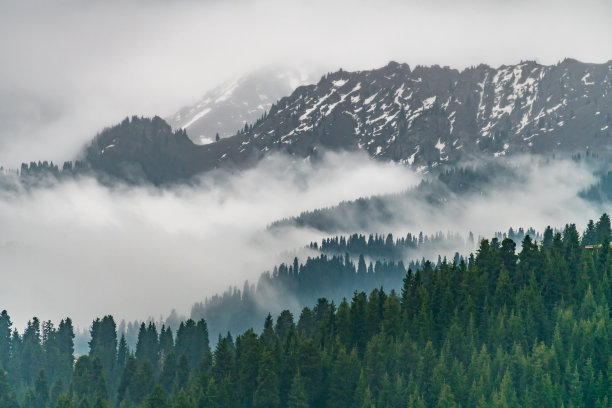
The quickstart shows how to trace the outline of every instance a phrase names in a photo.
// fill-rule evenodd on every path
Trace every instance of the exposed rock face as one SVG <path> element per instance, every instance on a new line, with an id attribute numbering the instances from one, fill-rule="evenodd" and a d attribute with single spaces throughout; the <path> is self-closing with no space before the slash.
<path id="1" fill-rule="evenodd" d="M 149 132 L 130 128 L 130 123 L 119 125 L 126 130 L 107 129 L 89 149 L 88 161 L 96 168 L 112 171 L 119 163 L 138 163 L 144 176 L 155 182 L 187 178 L 200 172 L 227 165 L 240 168 L 251 165 L 270 152 L 280 150 L 299 157 L 308 157 L 323 149 L 346 150 L 364 150 L 376 158 L 401 162 L 421 170 L 430 169 L 443 164 L 455 164 L 461 158 L 496 157 L 522 152 L 553 154 L 595 150 L 602 154 L 611 151 L 612 103 L 612 61 L 605 64 L 587 64 L 568 59 L 554 66 L 543 66 L 531 61 L 496 69 L 483 65 L 461 71 L 437 66 L 409 68 L 406 64 L 391 63 L 381 69 L 357 72 L 339 71 L 326 76 L 316 85 L 302 86 L 272 106 L 268 115 L 234 136 L 201 147 L 191 143 L 184 132 L 172 133 L 169 126 L 159 124 L 159 117 L 153 120 L 157 125 Z"/>

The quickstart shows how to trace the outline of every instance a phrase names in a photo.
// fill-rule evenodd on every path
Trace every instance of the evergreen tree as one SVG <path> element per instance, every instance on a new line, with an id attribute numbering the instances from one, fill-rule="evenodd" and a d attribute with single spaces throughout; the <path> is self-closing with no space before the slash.
<path id="1" fill-rule="evenodd" d="M 0 408 L 19 408 L 16 397 L 13 390 L 11 388 L 5 371 L 0 368 Z"/>
<path id="2" fill-rule="evenodd" d="M 257 379 L 257 386 L 253 398 L 253 407 L 258 408 L 273 408 L 278 406 L 280 402 L 278 383 L 278 377 L 275 370 L 276 370 L 273 354 L 271 350 L 265 350 L 263 353 L 261 362 L 259 367 Z"/>
<path id="3" fill-rule="evenodd" d="M 117 374 L 115 368 L 117 360 L 117 338 L 116 325 L 113 317 L 108 315 L 100 319 L 96 319 L 92 324 L 90 332 L 91 336 L 89 343 L 90 348 L 89 357 L 98 357 L 105 375 L 107 383 L 106 387 L 111 389 Z"/>
<path id="4" fill-rule="evenodd" d="M 11 352 L 11 331 L 12 323 L 8 314 L 6 310 L 3 310 L 0 314 L 0 369 L 8 369 L 8 365 Z"/>
<path id="5" fill-rule="evenodd" d="M 40 322 L 38 318 L 34 317 L 31 321 L 29 321 L 22 337 L 20 350 L 21 370 L 24 382 L 27 385 L 33 384 L 35 377 L 43 366 L 43 350 L 41 342 Z M 11 342 L 15 345 L 15 341 Z"/>
<path id="6" fill-rule="evenodd" d="M 211 362 L 208 328 L 206 322 L 202 319 L 197 322 L 190 319 L 180 325 L 176 335 L 176 342 L 175 351 L 178 356 L 185 355 L 188 361 L 190 367 L 194 368 L 198 366 L 203 358 L 209 367 Z"/>
<path id="7" fill-rule="evenodd" d="M 288 408 L 308 408 L 309 406 L 307 400 L 306 393 L 303 382 L 298 371 L 293 379 L 289 395 L 288 404 Z"/>
<path id="8" fill-rule="evenodd" d="M 158 384 L 149 395 L 146 400 L 145 408 L 170 408 L 170 406 L 167 402 L 163 390 Z"/>
<path id="9" fill-rule="evenodd" d="M 88 356 L 81 356 L 76 362 L 70 388 L 71 395 L 78 401 L 84 398 L 86 399 L 91 395 L 100 395 L 106 398 L 107 392 L 106 383 L 101 362 L 101 360 L 97 357 L 91 358 Z"/>

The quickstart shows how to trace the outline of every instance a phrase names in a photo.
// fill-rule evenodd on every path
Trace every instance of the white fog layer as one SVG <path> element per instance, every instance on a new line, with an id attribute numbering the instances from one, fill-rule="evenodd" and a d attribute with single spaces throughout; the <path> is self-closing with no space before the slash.
<path id="1" fill-rule="evenodd" d="M 3 275 L 0 298 L 17 326 L 21 328 L 32 315 L 56 321 L 70 315 L 79 327 L 87 327 L 94 317 L 109 314 L 131 320 L 165 316 L 175 307 L 180 314 L 187 315 L 192 304 L 233 285 L 240 287 L 245 280 L 255 283 L 260 273 L 283 261 L 282 253 L 300 248 L 327 235 L 312 230 L 284 229 L 277 235 L 265 229 L 271 222 L 310 210 L 369 195 L 400 192 L 418 184 L 422 178 L 405 167 L 373 161 L 364 154 L 327 154 L 316 167 L 306 161 L 290 162 L 287 158 L 274 156 L 252 169 L 238 175 L 211 173 L 204 176 L 198 186 L 163 190 L 141 187 L 103 187 L 91 178 L 61 182 L 51 188 L 42 188 L 20 193 L 3 193 L 0 197 L 0 269 Z M 588 168 L 570 161 L 553 161 L 545 165 L 530 156 L 514 159 L 521 182 L 496 186 L 485 195 L 467 195 L 442 207 L 434 207 L 410 200 L 396 214 L 410 214 L 409 221 L 382 225 L 370 232 L 404 234 L 422 231 L 429 234 L 439 231 L 487 237 L 511 227 L 533 227 L 541 231 L 548 225 L 561 228 L 566 222 L 576 222 L 580 232 L 589 218 L 597 218 L 605 208 L 595 208 L 577 197 L 577 193 L 594 180 Z M 453 255 L 455 248 L 439 248 L 442 255 Z"/>

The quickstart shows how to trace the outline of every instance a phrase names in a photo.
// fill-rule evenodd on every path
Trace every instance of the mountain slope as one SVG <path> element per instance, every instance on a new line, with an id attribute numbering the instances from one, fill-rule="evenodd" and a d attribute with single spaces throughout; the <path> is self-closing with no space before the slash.
<path id="1" fill-rule="evenodd" d="M 183 108 L 167 119 L 173 129 L 186 129 L 192 141 L 197 144 L 205 144 L 214 142 L 216 134 L 221 138 L 232 136 L 246 124 L 253 123 L 267 112 L 273 104 L 281 98 L 290 94 L 300 85 L 311 82 L 315 79 L 311 71 L 287 67 L 269 67 L 255 71 L 244 76 L 239 77 L 208 92 L 198 101 L 193 105 Z"/>
<path id="2" fill-rule="evenodd" d="M 456 164 L 461 158 L 495 157 L 524 152 L 545 154 L 570 153 L 595 149 L 603 156 L 610 151 L 610 129 L 612 125 L 612 61 L 605 64 L 587 64 L 567 59 L 555 66 L 545 66 L 532 62 L 497 68 L 481 65 L 461 71 L 439 66 L 410 68 L 404 64 L 391 63 L 381 69 L 356 72 L 339 71 L 325 76 L 318 84 L 300 87 L 271 107 L 269 114 L 232 137 L 202 146 L 184 143 L 180 148 L 164 154 L 180 163 L 180 169 L 161 177 L 166 181 L 189 177 L 201 172 L 224 166 L 242 168 L 252 165 L 270 152 L 279 151 L 305 158 L 315 156 L 320 149 L 345 150 L 365 150 L 373 157 L 405 163 L 422 171 L 446 164 Z M 111 168 L 115 157 L 119 154 L 124 162 L 148 162 L 154 157 L 142 154 L 151 146 L 107 155 L 103 144 L 98 144 L 89 148 L 90 157 L 95 157 L 94 168 Z M 143 144 L 152 143 L 148 138 L 142 138 Z"/>
<path id="3" fill-rule="evenodd" d="M 416 67 L 413 71 L 406 65 L 391 63 L 382 69 L 352 73 L 340 71 L 328 76 L 317 85 L 300 88 L 272 108 L 266 120 L 243 137 L 245 150 L 251 145 L 263 152 L 276 142 L 292 153 L 305 156 L 319 146 L 348 149 L 364 149 L 373 156 L 420 166 L 435 166 L 446 162 L 453 163 L 463 156 L 491 155 L 496 156 L 519 152 L 547 153 L 556 152 L 572 152 L 593 148 L 609 148 L 612 107 L 612 61 L 603 65 L 584 64 L 571 59 L 554 66 L 544 66 L 531 62 L 496 69 L 483 65 L 460 72 L 449 68 L 431 67 Z"/>

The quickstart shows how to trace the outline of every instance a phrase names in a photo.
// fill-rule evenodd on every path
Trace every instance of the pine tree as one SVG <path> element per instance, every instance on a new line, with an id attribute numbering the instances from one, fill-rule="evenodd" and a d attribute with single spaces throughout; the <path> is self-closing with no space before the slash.
<path id="1" fill-rule="evenodd" d="M 170 408 L 170 406 L 167 402 L 163 390 L 158 384 L 148 396 L 146 400 L 145 407 L 148 408 Z"/>
<path id="2" fill-rule="evenodd" d="M 123 370 L 126 364 L 128 356 L 129 356 L 129 351 L 126 339 L 124 334 L 122 334 L 119 343 L 117 355 L 117 366 L 121 372 L 121 370 Z"/>
<path id="3" fill-rule="evenodd" d="M 440 394 L 437 401 L 436 408 L 454 408 L 459 407 L 457 403 L 449 385 L 444 383 L 441 388 Z"/>
<path id="4" fill-rule="evenodd" d="M 22 375 L 25 384 L 29 385 L 33 383 L 40 369 L 43 368 L 43 350 L 41 342 L 40 322 L 38 318 L 34 317 L 31 321 L 29 321 L 22 337 L 20 354 Z"/>
<path id="5" fill-rule="evenodd" d="M 70 388 L 70 394 L 79 401 L 84 398 L 86 398 L 90 395 L 94 395 L 99 394 L 105 398 L 107 395 L 106 382 L 104 377 L 102 365 L 100 359 L 96 357 L 92 359 L 88 356 L 81 356 L 76 362 Z"/>
<path id="6" fill-rule="evenodd" d="M 91 336 L 89 343 L 90 348 L 89 357 L 98 357 L 101 363 L 107 381 L 106 385 L 107 389 L 111 389 L 115 381 L 116 372 L 115 368 L 117 360 L 117 338 L 116 325 L 113 317 L 108 315 L 100 319 L 96 319 L 92 324 L 90 332 Z"/>
<path id="7" fill-rule="evenodd" d="M 187 357 L 183 354 L 179 358 L 176 370 L 176 389 L 180 390 L 186 387 L 189 376 L 190 371 L 188 362 Z"/>
<path id="8" fill-rule="evenodd" d="M 169 393 L 174 390 L 175 385 L 175 381 L 177 373 L 177 360 L 174 351 L 171 351 L 164 360 L 163 367 L 159 380 L 159 383 L 162 387 L 165 393 Z M 185 359 L 185 365 L 186 363 L 186 357 Z M 186 371 L 188 372 L 188 367 Z"/>
<path id="9" fill-rule="evenodd" d="M 118 404 L 125 400 L 129 403 L 129 389 L 134 379 L 136 372 L 138 364 L 137 360 L 134 356 L 130 355 L 127 359 L 126 364 L 121 376 L 117 391 L 117 398 Z"/>
<path id="10" fill-rule="evenodd" d="M 191 402 L 187 394 L 184 389 L 183 389 L 179 391 L 177 396 L 175 402 L 174 408 L 194 408 L 194 406 Z"/>
<path id="11" fill-rule="evenodd" d="M 286 342 L 288 334 L 292 327 L 295 328 L 294 320 L 293 315 L 289 310 L 283 310 L 277 319 L 275 329 L 275 333 L 279 338 L 282 345 Z"/>
<path id="12" fill-rule="evenodd" d="M 383 318 L 382 325 L 384 330 L 386 334 L 393 338 L 399 336 L 400 332 L 401 325 L 400 304 L 399 300 L 393 291 L 386 299 L 384 303 L 383 314 Z"/>
<path id="13" fill-rule="evenodd" d="M 49 404 L 51 407 L 55 407 L 60 397 L 64 391 L 64 386 L 63 382 L 61 378 L 58 378 L 53 384 L 49 392 Z"/>
<path id="14" fill-rule="evenodd" d="M 299 370 L 294 377 L 292 383 L 288 401 L 288 408 L 307 408 L 309 407 L 303 381 L 302 381 Z"/>
<path id="15" fill-rule="evenodd" d="M 12 323 L 8 314 L 6 310 L 3 310 L 0 314 L 0 369 L 8 369 L 8 366 L 11 349 L 11 331 Z"/>
<path id="16" fill-rule="evenodd" d="M 221 337 L 220 335 L 214 355 L 214 361 L 212 369 L 212 374 L 218 384 L 220 384 L 222 380 L 231 376 L 233 361 L 233 352 L 230 340 L 228 337 Z"/>
<path id="17" fill-rule="evenodd" d="M 41 407 L 47 406 L 49 399 L 49 388 L 44 369 L 41 369 L 36 379 L 34 387 L 35 395 L 38 406 Z"/>
<path id="18" fill-rule="evenodd" d="M 332 371 L 329 380 L 328 405 L 339 408 L 347 408 L 352 406 L 356 388 L 360 373 L 359 366 L 360 363 L 355 349 L 348 355 L 343 347 L 339 347 L 337 355 L 332 364 Z"/>
<path id="19" fill-rule="evenodd" d="M 3 369 L 0 368 L 0 408 L 19 408 L 16 397 L 13 390 L 10 387 L 6 373 Z"/>
<path id="20" fill-rule="evenodd" d="M 275 340 L 275 335 L 273 327 L 273 321 L 272 317 L 269 312 L 264 323 L 264 329 L 261 336 L 261 340 L 262 340 L 265 347 L 271 347 Z"/>
<path id="21" fill-rule="evenodd" d="M 258 408 L 273 408 L 278 406 L 280 402 L 278 383 L 279 383 L 277 375 L 275 371 L 276 368 L 273 354 L 271 350 L 265 350 L 263 353 L 257 378 L 257 387 L 254 394 L 253 401 L 253 407 Z"/>
<path id="22" fill-rule="evenodd" d="M 147 357 L 141 363 L 140 361 L 128 388 L 132 401 L 138 404 L 145 400 L 148 394 L 151 393 L 154 387 L 154 373 L 153 366 Z"/>
<path id="23" fill-rule="evenodd" d="M 202 319 L 196 323 L 194 320 L 190 319 L 180 325 L 176 335 L 175 352 L 179 358 L 184 353 L 191 368 L 197 367 L 200 363 L 202 359 L 205 359 L 205 364 L 210 368 L 211 361 L 208 328 L 206 322 Z"/>
<path id="24" fill-rule="evenodd" d="M 253 398 L 257 385 L 257 380 L 262 350 L 262 345 L 257 335 L 252 330 L 248 330 L 246 333 L 236 339 L 236 353 L 237 381 L 236 386 L 238 397 L 242 407 L 251 407 L 253 402 Z"/>

